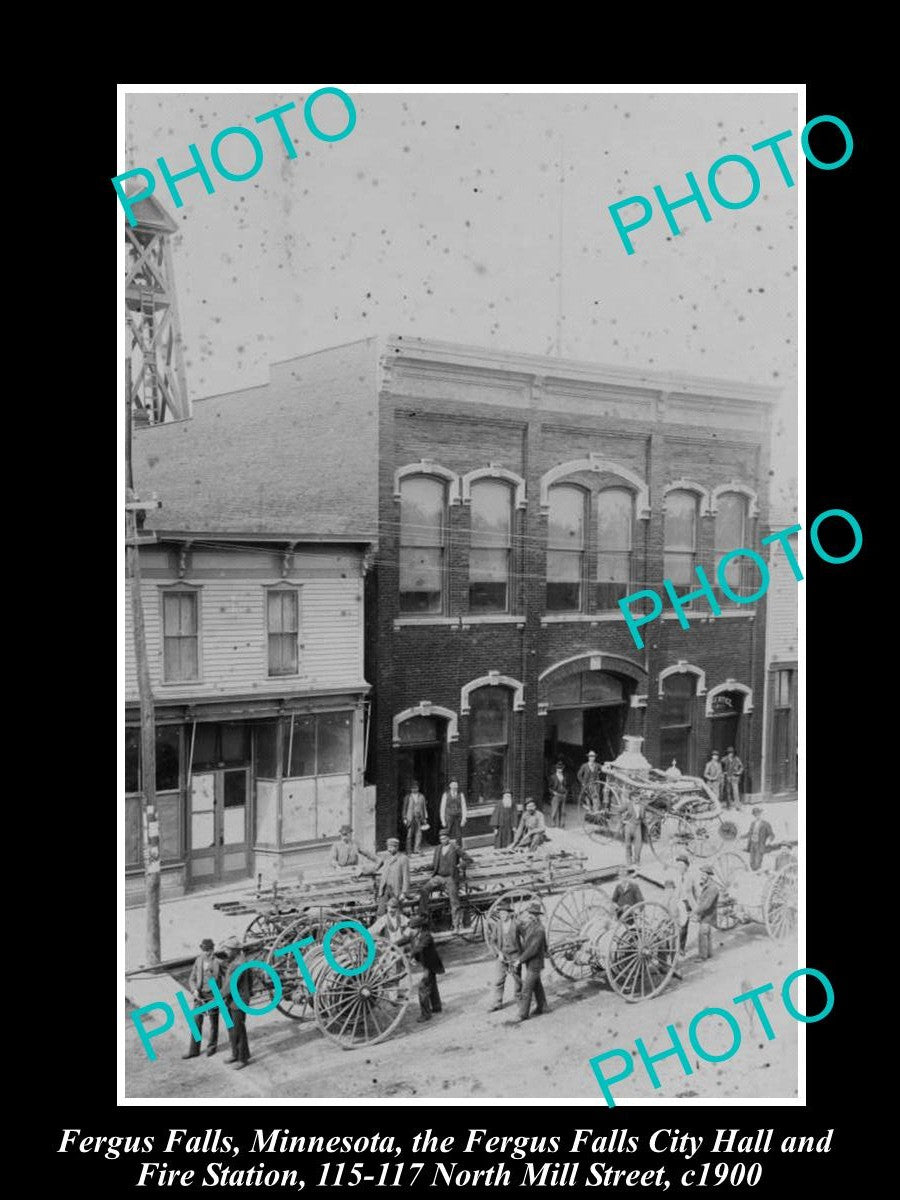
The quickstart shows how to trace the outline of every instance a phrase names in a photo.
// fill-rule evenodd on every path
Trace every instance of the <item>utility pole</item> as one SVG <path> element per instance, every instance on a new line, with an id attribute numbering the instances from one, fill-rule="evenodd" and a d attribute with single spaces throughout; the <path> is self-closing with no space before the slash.
<path id="1" fill-rule="evenodd" d="M 126 561 L 126 574 L 131 583 L 133 637 L 140 705 L 141 737 L 142 842 L 145 877 L 146 941 L 147 965 L 157 965 L 161 960 L 160 921 L 159 901 L 160 893 L 160 858 L 158 813 L 156 805 L 155 723 L 154 706 L 147 655 L 143 605 L 142 601 L 139 534 L 144 514 L 148 509 L 160 506 L 158 501 L 140 502 L 134 492 L 132 466 L 132 421 L 131 362 L 126 360 Z"/>

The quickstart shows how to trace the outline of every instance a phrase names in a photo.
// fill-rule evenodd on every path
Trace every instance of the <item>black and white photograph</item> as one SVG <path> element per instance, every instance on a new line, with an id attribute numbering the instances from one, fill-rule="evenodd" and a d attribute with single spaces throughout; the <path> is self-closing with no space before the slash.
<path id="1" fill-rule="evenodd" d="M 801 570 L 812 553 L 801 508 L 801 213 L 808 162 L 841 153 L 841 126 L 808 129 L 797 87 L 328 86 L 295 91 L 129 85 L 121 99 L 117 172 L 125 530 L 120 615 L 119 967 L 124 991 L 122 1103 L 591 1104 L 599 1121 L 614 1104 L 805 1104 L 805 1012 L 824 1008 L 822 980 L 804 975 Z M 846 562 L 856 533 L 843 517 L 823 519 L 814 552 Z"/>

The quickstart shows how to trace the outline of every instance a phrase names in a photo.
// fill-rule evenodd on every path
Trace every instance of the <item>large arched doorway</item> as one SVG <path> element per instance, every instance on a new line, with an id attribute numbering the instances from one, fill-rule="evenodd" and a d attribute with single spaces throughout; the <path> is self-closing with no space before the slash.
<path id="1" fill-rule="evenodd" d="M 600 763 L 613 760 L 621 751 L 631 697 L 636 687 L 634 680 L 607 670 L 593 670 L 589 667 L 556 679 L 550 679 L 547 686 L 544 753 L 546 773 L 550 773 L 555 762 L 560 760 L 572 774 L 586 760 L 588 751 L 594 750 Z"/>
<path id="2" fill-rule="evenodd" d="M 395 754 L 398 820 L 402 825 L 403 816 L 402 805 L 414 779 L 418 782 L 419 788 L 426 800 L 430 829 L 423 834 L 425 843 L 438 843 L 440 797 L 445 785 L 446 773 L 447 719 L 437 715 L 412 715 L 398 723 Z"/>

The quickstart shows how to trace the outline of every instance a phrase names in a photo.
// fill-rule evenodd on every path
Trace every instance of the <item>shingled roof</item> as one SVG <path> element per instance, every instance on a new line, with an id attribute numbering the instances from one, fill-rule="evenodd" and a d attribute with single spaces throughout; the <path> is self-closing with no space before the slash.
<path id="1" fill-rule="evenodd" d="M 134 430 L 133 467 L 135 489 L 143 499 L 155 493 L 162 505 L 148 514 L 145 529 L 163 533 L 224 534 L 375 542 L 377 521 L 378 438 L 375 342 L 366 340 L 272 365 L 268 384 L 196 401 L 191 419 Z"/>

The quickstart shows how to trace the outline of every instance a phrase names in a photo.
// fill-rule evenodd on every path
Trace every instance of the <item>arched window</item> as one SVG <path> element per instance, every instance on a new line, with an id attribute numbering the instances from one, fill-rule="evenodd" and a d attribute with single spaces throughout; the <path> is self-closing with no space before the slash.
<path id="1" fill-rule="evenodd" d="M 472 484 L 470 492 L 471 502 L 471 536 L 469 562 L 469 608 L 471 612 L 507 612 L 509 605 L 509 586 L 513 492 L 507 483 L 490 480 L 482 480 Z"/>
<path id="2" fill-rule="evenodd" d="M 400 484 L 400 612 L 422 614 L 440 613 L 444 611 L 446 522 L 446 484 L 441 480 L 426 476 L 407 476 Z"/>
<path id="3" fill-rule="evenodd" d="M 607 488 L 599 492 L 597 499 L 597 605 L 600 610 L 617 608 L 617 601 L 628 594 L 630 588 L 634 507 L 634 497 L 630 491 L 620 488 Z"/>
<path id="4" fill-rule="evenodd" d="M 720 560 L 728 553 L 738 548 L 748 547 L 748 498 L 739 492 L 725 492 L 718 495 L 715 522 L 715 545 L 714 560 L 717 572 Z M 752 595 L 758 588 L 761 581 L 754 583 L 754 568 L 750 559 L 742 557 L 729 562 L 725 569 L 725 578 L 731 590 L 739 596 Z M 727 605 L 736 603 L 718 589 L 720 603 Z"/>
<path id="5" fill-rule="evenodd" d="M 499 799 L 508 782 L 510 713 L 512 693 L 507 687 L 486 686 L 474 690 L 469 694 L 470 718 L 467 798 L 472 805 L 485 804 Z"/>
<path id="6" fill-rule="evenodd" d="M 586 494 L 581 488 L 569 485 L 557 485 L 549 490 L 549 506 L 546 607 L 548 611 L 580 611 L 582 606 L 582 583 L 584 572 Z"/>
<path id="7" fill-rule="evenodd" d="M 660 707 L 660 766 L 667 769 L 674 760 L 684 774 L 691 774 L 694 768 L 692 735 L 697 687 L 697 676 L 691 673 L 675 673 L 667 676 L 663 682 L 663 696 Z"/>
<path id="8" fill-rule="evenodd" d="M 698 508 L 698 498 L 695 493 L 680 489 L 671 491 L 665 496 L 664 577 L 672 582 L 678 595 L 695 588 L 696 582 L 694 572 L 697 550 Z"/>

